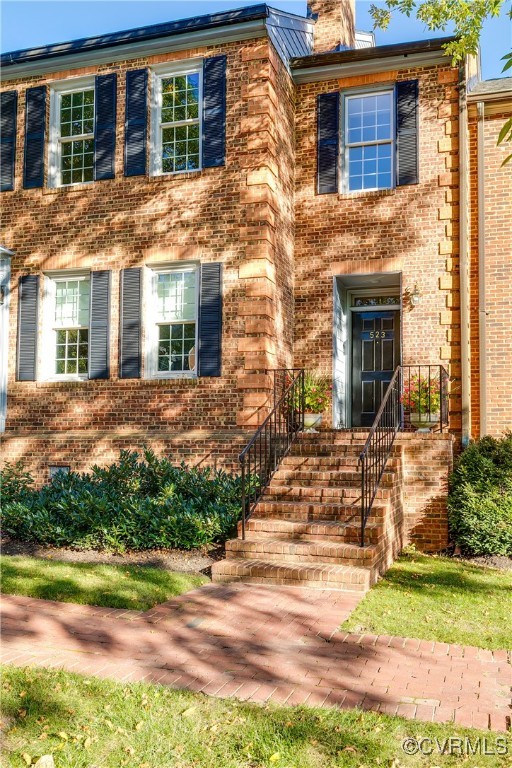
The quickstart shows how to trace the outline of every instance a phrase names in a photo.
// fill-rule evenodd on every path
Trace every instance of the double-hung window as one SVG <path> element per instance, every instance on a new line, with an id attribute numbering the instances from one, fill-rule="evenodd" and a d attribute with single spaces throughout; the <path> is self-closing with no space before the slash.
<path id="1" fill-rule="evenodd" d="M 50 291 L 51 305 L 49 309 L 51 319 L 52 343 L 52 371 L 48 373 L 52 376 L 88 377 L 90 292 L 90 276 L 56 278 L 50 281 Z"/>
<path id="2" fill-rule="evenodd" d="M 153 273 L 154 326 L 153 361 L 152 367 L 153 373 L 156 377 L 186 374 L 195 374 L 196 368 L 198 297 L 198 271 L 195 266 L 165 270 Z"/>
<path id="3" fill-rule="evenodd" d="M 153 114 L 153 140 L 155 151 L 153 173 L 158 174 L 175 173 L 200 170 L 201 166 L 201 129 L 202 71 L 200 67 L 158 75 L 155 81 L 155 106 Z"/>
<path id="4" fill-rule="evenodd" d="M 393 187 L 394 93 L 390 90 L 381 92 L 345 96 L 345 175 L 347 191 L 387 189 Z"/>
<path id="5" fill-rule="evenodd" d="M 55 90 L 52 96 L 53 100 L 52 119 L 53 155 L 50 170 L 53 186 L 62 186 L 85 182 L 92 182 L 94 177 L 94 132 L 95 94 L 94 83 L 87 86 L 71 90 Z"/>

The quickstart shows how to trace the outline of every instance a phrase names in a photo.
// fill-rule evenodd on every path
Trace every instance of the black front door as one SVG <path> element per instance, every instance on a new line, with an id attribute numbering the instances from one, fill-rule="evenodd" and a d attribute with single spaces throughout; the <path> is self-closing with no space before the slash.
<path id="1" fill-rule="evenodd" d="M 373 422 L 394 371 L 400 360 L 400 348 L 399 311 L 368 311 L 366 312 L 353 312 L 352 317 L 352 426 L 371 426 Z"/>

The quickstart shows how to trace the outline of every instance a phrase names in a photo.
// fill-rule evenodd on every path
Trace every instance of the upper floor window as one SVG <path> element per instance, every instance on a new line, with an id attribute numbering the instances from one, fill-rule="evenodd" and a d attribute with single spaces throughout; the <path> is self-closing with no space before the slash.
<path id="1" fill-rule="evenodd" d="M 345 97 L 345 156 L 346 182 L 348 191 L 387 189 L 392 187 L 394 119 L 394 99 L 392 90 L 378 93 L 361 94 Z"/>
<path id="2" fill-rule="evenodd" d="M 155 146 L 154 169 L 155 174 L 175 173 L 199 170 L 201 166 L 201 142 L 202 68 L 195 68 L 158 75 L 155 84 L 155 106 L 153 120 L 155 130 L 154 141 Z"/>
<path id="3" fill-rule="evenodd" d="M 81 87 L 62 89 L 55 87 L 52 91 L 51 121 L 50 170 L 50 185 L 55 186 L 63 186 L 86 182 L 92 182 L 94 178 L 94 138 L 95 92 L 93 80 Z"/>

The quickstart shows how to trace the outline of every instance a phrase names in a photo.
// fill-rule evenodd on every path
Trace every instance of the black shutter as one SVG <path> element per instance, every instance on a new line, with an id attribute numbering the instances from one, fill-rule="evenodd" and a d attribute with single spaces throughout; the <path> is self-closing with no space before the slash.
<path id="1" fill-rule="evenodd" d="M 396 182 L 398 186 L 419 183 L 418 153 L 418 80 L 413 80 L 396 83 Z"/>
<path id="2" fill-rule="evenodd" d="M 203 126 L 202 149 L 202 167 L 217 167 L 225 165 L 226 123 L 226 63 L 227 59 L 224 55 L 205 59 L 203 63 Z"/>
<path id="3" fill-rule="evenodd" d="M 46 114 L 46 85 L 27 89 L 26 94 L 25 144 L 24 153 L 24 167 L 23 186 L 28 189 L 42 187 L 44 182 L 44 161 Z"/>
<path id="4" fill-rule="evenodd" d="M 109 325 L 110 303 L 110 284 L 111 272 L 106 270 L 91 272 L 90 320 L 89 339 L 89 379 L 107 379 L 109 375 Z"/>
<path id="5" fill-rule="evenodd" d="M 222 265 L 218 263 L 201 265 L 200 288 L 199 334 L 198 376 L 216 377 L 221 375 L 222 319 Z"/>
<path id="6" fill-rule="evenodd" d="M 338 189 L 339 140 L 340 107 L 339 92 L 320 94 L 318 98 L 317 109 L 317 150 L 318 194 L 336 193 Z"/>
<path id="7" fill-rule="evenodd" d="M 125 148 L 124 171 L 125 176 L 145 175 L 146 171 L 147 112 L 147 91 L 148 79 L 147 70 L 131 70 L 126 73 L 126 100 L 125 123 Z"/>
<path id="8" fill-rule="evenodd" d="M 18 328 L 17 351 L 17 381 L 36 381 L 37 342 L 38 332 L 39 277 L 35 275 L 20 276 L 18 295 Z"/>
<path id="9" fill-rule="evenodd" d="M 142 270 L 138 268 L 128 268 L 121 271 L 121 284 L 120 289 L 121 293 L 120 306 L 120 345 L 119 378 L 140 378 L 141 374 L 141 286 Z"/>
<path id="10" fill-rule="evenodd" d="M 9 191 L 14 189 L 15 152 L 16 140 L 17 110 L 17 91 L 10 91 L 6 92 L 2 92 L 0 98 L 0 176 L 0 191 Z"/>
<path id="11" fill-rule="evenodd" d="M 94 137 L 94 172 L 95 180 L 103 180 L 115 178 L 115 149 L 116 127 L 116 115 L 117 77 L 115 73 L 95 77 L 95 114 Z"/>

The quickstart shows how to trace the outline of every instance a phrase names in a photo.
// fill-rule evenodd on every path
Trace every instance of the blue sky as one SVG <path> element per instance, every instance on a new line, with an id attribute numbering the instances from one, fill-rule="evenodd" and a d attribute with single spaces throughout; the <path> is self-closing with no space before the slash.
<path id="1" fill-rule="evenodd" d="M 3 52 L 125 29 L 254 4 L 257 0 L 174 1 L 170 0 L 2 0 L 0 7 L 1 33 L 1 47 Z M 490 19 L 486 24 L 481 42 L 483 78 L 500 77 L 502 66 L 500 59 L 512 46 L 512 24 L 505 11 L 511 7 L 511 0 L 506 0 L 499 19 Z M 420 22 L 397 15 L 387 31 L 376 33 L 377 45 L 421 39 L 434 36 Z M 372 26 L 369 14 L 370 0 L 356 0 L 357 29 L 370 30 Z M 303 15 L 306 7 L 306 0 L 268 0 L 268 5 Z"/>

